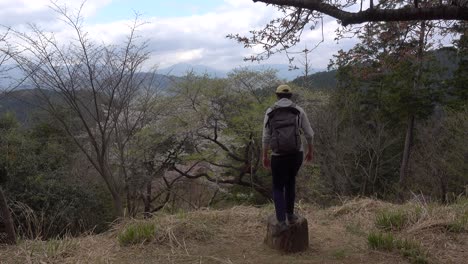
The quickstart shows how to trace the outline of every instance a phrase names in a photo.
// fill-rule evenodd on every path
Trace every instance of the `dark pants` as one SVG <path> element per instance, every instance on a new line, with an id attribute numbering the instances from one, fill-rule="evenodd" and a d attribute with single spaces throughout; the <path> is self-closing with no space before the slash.
<path id="1" fill-rule="evenodd" d="M 272 155 L 271 160 L 271 166 L 273 181 L 273 196 L 276 212 L 277 221 L 285 221 L 286 217 L 286 214 L 294 214 L 295 190 L 295 179 L 299 169 L 303 161 L 303 152 L 299 152 L 294 154 L 277 156 Z"/>

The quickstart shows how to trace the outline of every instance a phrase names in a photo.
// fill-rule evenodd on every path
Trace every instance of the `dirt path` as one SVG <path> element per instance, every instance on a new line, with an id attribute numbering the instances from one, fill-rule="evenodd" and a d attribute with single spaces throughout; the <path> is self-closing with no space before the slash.
<path id="1" fill-rule="evenodd" d="M 309 229 L 310 247 L 308 251 L 297 254 L 285 255 L 269 248 L 263 243 L 266 230 L 266 217 L 273 211 L 244 207 L 230 210 L 222 229 L 215 228 L 218 223 L 214 223 L 215 235 L 208 241 L 180 241 L 172 246 L 145 245 L 115 251 L 115 259 L 120 263 L 243 263 L 253 264 L 268 263 L 276 264 L 291 263 L 406 263 L 409 262 L 397 254 L 384 253 L 368 249 L 366 234 L 356 225 L 348 230 L 339 219 L 332 219 L 327 211 L 309 208 L 300 211 L 309 220 Z M 209 226 L 209 222 L 204 223 Z"/>

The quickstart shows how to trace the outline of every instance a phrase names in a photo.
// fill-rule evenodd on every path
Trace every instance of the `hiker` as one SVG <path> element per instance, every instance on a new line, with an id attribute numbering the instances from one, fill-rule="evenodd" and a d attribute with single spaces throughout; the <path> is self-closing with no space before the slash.
<path id="1" fill-rule="evenodd" d="M 292 94 L 292 89 L 287 85 L 279 85 L 276 90 L 277 102 L 271 107 L 267 109 L 264 120 L 262 144 L 263 146 L 263 166 L 267 169 L 271 167 L 273 188 L 273 197 L 275 208 L 276 216 L 279 225 L 278 232 L 281 233 L 287 229 L 286 219 L 289 225 L 298 220 L 298 216 L 294 213 L 295 191 L 295 178 L 303 161 L 303 146 L 300 135 L 304 134 L 307 144 L 307 152 L 305 158 L 306 162 L 312 161 L 313 157 L 313 150 L 312 141 L 314 133 L 306 114 L 302 108 L 296 105 L 291 100 Z M 271 162 L 269 155 L 271 149 Z"/>

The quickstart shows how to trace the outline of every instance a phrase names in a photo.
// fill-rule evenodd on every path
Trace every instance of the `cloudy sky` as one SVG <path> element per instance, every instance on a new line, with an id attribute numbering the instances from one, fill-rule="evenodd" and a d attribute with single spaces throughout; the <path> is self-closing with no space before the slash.
<path id="1" fill-rule="evenodd" d="M 140 35 L 149 40 L 149 47 L 152 54 L 150 62 L 160 68 L 165 68 L 177 63 L 201 64 L 223 70 L 227 70 L 240 66 L 252 65 L 243 61 L 243 57 L 251 55 L 259 50 L 245 49 L 234 41 L 226 38 L 227 34 L 234 33 L 247 34 L 249 30 L 261 28 L 277 14 L 276 8 L 260 3 L 255 3 L 251 0 L 117 0 L 87 0 L 84 6 L 83 13 L 86 29 L 94 39 L 107 43 L 115 43 L 128 33 L 128 27 L 136 12 L 141 14 L 142 19 L 147 22 L 139 31 Z M 0 25 L 21 29 L 28 23 L 35 23 L 45 30 L 55 32 L 59 35 L 66 36 L 69 30 L 58 18 L 57 14 L 50 9 L 50 0 L 0 0 Z M 327 18 L 324 22 L 325 41 L 309 55 L 313 68 L 325 69 L 336 50 L 350 48 L 355 40 L 343 40 L 338 43 L 334 40 L 337 24 L 333 18 Z M 302 42 L 296 50 L 303 50 L 306 45 L 309 49 L 322 40 L 321 29 L 304 31 Z M 274 64 L 288 64 L 286 55 L 282 54 L 262 63 Z M 65 4 L 71 10 L 78 8 L 80 0 L 57 0 L 59 5 Z"/>

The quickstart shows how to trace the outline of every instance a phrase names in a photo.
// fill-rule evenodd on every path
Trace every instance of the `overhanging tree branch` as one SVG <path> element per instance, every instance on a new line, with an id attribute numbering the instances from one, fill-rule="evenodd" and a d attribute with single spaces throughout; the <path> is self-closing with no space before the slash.
<path id="1" fill-rule="evenodd" d="M 253 2 L 260 2 L 280 6 L 285 6 L 309 9 L 309 10 L 319 12 L 333 17 L 341 21 L 342 25 L 358 24 L 366 22 L 387 21 L 385 22 L 396 21 L 432 20 L 468 20 L 468 7 L 450 6 L 446 5 L 442 6 L 436 6 L 420 8 L 414 7 L 407 7 L 392 9 L 385 9 L 369 8 L 369 9 L 357 12 L 351 12 L 345 11 L 336 6 L 320 0 L 253 0 Z"/>

